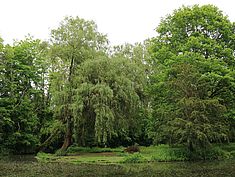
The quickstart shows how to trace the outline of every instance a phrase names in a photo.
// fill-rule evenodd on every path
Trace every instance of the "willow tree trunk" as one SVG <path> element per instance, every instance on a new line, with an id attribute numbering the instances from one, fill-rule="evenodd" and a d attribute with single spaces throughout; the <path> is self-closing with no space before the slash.
<path id="1" fill-rule="evenodd" d="M 67 148 L 71 145 L 72 141 L 72 120 L 70 115 L 68 119 L 67 117 L 67 124 L 66 131 L 64 139 L 64 142 L 61 148 L 62 152 L 63 150 L 67 150 Z"/>
<path id="2" fill-rule="evenodd" d="M 65 114 L 66 124 L 66 131 L 64 139 L 64 142 L 61 148 L 62 151 L 68 150 L 66 149 L 71 145 L 72 141 L 72 128 L 73 124 L 72 119 L 72 112 L 69 107 L 71 105 L 72 101 L 72 86 L 73 86 L 72 82 L 73 68 L 74 63 L 74 59 L 72 56 L 69 69 L 68 84 L 69 87 L 68 100 L 65 110 Z"/>

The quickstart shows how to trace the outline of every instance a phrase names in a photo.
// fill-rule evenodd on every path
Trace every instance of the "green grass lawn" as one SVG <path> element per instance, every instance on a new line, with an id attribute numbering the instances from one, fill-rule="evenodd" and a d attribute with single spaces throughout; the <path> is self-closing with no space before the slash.
<path id="1" fill-rule="evenodd" d="M 184 148 L 180 147 L 170 147 L 167 145 L 160 145 L 158 146 L 140 147 L 140 152 L 131 154 L 124 152 L 124 148 L 99 148 L 95 147 L 93 148 L 77 147 L 73 146 L 68 149 L 67 155 L 63 156 L 58 156 L 55 154 L 42 153 L 38 153 L 36 158 L 42 162 L 63 162 L 77 164 L 83 164 L 81 163 L 90 164 L 94 163 L 99 164 L 106 164 L 129 163 L 133 163 L 152 162 L 156 161 L 160 162 L 179 161 L 185 161 L 189 160 L 187 156 L 187 152 Z M 210 160 L 217 159 L 221 160 L 235 157 L 235 143 L 227 145 L 214 145 L 212 151 L 208 155 L 206 160 Z"/>
<path id="2" fill-rule="evenodd" d="M 85 163 L 96 163 L 100 164 L 109 163 L 121 163 L 124 159 L 124 157 L 114 152 L 95 152 L 97 153 L 92 152 L 86 153 L 88 152 L 82 152 L 78 153 L 72 154 L 71 153 L 65 156 L 57 156 L 53 154 L 42 153 L 38 153 L 36 158 L 40 161 L 45 162 L 67 162 L 76 164 Z"/>

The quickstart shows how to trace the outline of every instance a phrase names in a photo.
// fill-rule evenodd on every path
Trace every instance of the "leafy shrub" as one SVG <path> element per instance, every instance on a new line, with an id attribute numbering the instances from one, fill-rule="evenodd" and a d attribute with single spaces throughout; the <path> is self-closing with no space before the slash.
<path id="1" fill-rule="evenodd" d="M 231 154 L 227 151 L 222 149 L 219 147 L 214 147 L 210 150 L 209 151 L 208 153 L 207 151 L 205 158 L 206 156 L 206 160 L 209 159 L 209 160 L 213 159 L 217 159 L 219 160 L 223 159 L 227 159 L 231 158 Z"/>
<path id="2" fill-rule="evenodd" d="M 8 156 L 10 153 L 9 149 L 7 149 L 3 147 L 0 146 L 0 157 L 3 156 Z"/>
<path id="3" fill-rule="evenodd" d="M 152 152 L 148 152 L 155 155 L 151 155 L 151 160 L 154 161 L 177 161 L 196 160 L 215 160 L 228 159 L 233 157 L 232 151 L 230 152 L 227 151 L 218 146 L 210 147 L 212 148 L 202 149 L 197 149 L 196 151 L 190 152 L 185 148 L 181 146 L 175 147 L 171 147 L 167 145 L 160 145 L 155 147 L 149 148 L 152 149 Z"/>
<path id="4" fill-rule="evenodd" d="M 139 153 L 135 153 L 127 155 L 123 161 L 123 163 L 140 163 L 146 161 L 143 156 Z"/>
<path id="5" fill-rule="evenodd" d="M 219 147 L 226 151 L 230 152 L 235 150 L 235 143 L 231 143 L 227 144 L 219 145 Z"/>
<path id="6" fill-rule="evenodd" d="M 140 152 L 140 150 L 139 146 L 135 144 L 136 145 L 128 146 L 125 150 L 124 148 L 124 152 L 132 153 L 139 152 Z"/>
<path id="7" fill-rule="evenodd" d="M 188 160 L 188 157 L 186 149 L 179 147 L 170 147 L 167 145 L 159 145 L 161 146 L 157 146 L 155 149 L 154 155 L 152 155 L 151 160 L 154 161 L 183 161 Z"/>
<path id="8" fill-rule="evenodd" d="M 227 151 L 217 146 L 214 147 L 213 147 L 206 149 L 201 149 L 196 151 L 192 153 L 189 153 L 189 156 L 190 160 L 217 160 L 228 159 L 232 157 L 230 153 L 230 152 Z"/>

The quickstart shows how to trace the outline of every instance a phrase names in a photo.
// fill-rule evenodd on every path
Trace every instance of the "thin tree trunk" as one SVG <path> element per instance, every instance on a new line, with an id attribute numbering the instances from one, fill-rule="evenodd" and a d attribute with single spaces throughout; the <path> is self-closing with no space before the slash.
<path id="1" fill-rule="evenodd" d="M 188 145 L 188 148 L 190 152 L 193 152 L 194 150 L 192 142 L 190 141 Z"/>
<path id="2" fill-rule="evenodd" d="M 71 145 L 72 141 L 72 123 L 71 116 L 69 116 L 69 118 L 67 120 L 67 125 L 66 132 L 63 145 L 62 144 L 61 150 L 63 151 L 67 150 L 67 148 Z"/>
<path id="3" fill-rule="evenodd" d="M 67 103 L 65 113 L 66 111 L 66 120 L 67 124 L 66 131 L 64 139 L 64 142 L 61 148 L 62 151 L 68 150 L 66 149 L 71 145 L 72 141 L 72 119 L 71 110 L 70 112 L 69 107 L 72 101 L 72 77 L 73 71 L 74 59 L 72 56 L 71 61 L 69 69 L 68 83 L 69 85 L 68 101 Z"/>
<path id="4" fill-rule="evenodd" d="M 51 144 L 55 136 L 56 137 L 58 135 L 59 131 L 59 129 L 57 129 L 42 143 L 37 149 L 37 151 L 45 151 L 47 147 Z"/>

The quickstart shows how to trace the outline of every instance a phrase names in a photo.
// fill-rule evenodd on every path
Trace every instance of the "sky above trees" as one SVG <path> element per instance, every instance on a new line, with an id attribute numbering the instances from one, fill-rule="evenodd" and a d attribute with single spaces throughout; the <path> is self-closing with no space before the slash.
<path id="1" fill-rule="evenodd" d="M 164 17 L 183 5 L 204 4 L 214 4 L 227 15 L 231 21 L 235 21 L 235 12 L 233 9 L 235 3 L 231 0 L 225 0 L 221 1 L 215 0 L 166 0 L 162 1 L 150 0 L 98 0 L 37 0 L 20 0 L 22 1 L 14 0 L 9 0 L 5 1 L 1 1 L 0 22 L 1 22 L 0 35 L 5 41 L 5 43 L 12 43 L 13 39 L 23 39 L 28 34 L 40 39 L 47 40 L 51 29 L 57 27 L 60 21 L 66 16 L 78 16 L 90 20 L 94 20 L 98 26 L 98 30 L 103 33 L 108 35 L 109 38 L 112 45 L 122 44 L 126 42 L 131 43 L 140 42 L 148 38 L 156 35 L 155 30 L 156 26 L 160 23 L 161 17 Z"/>

